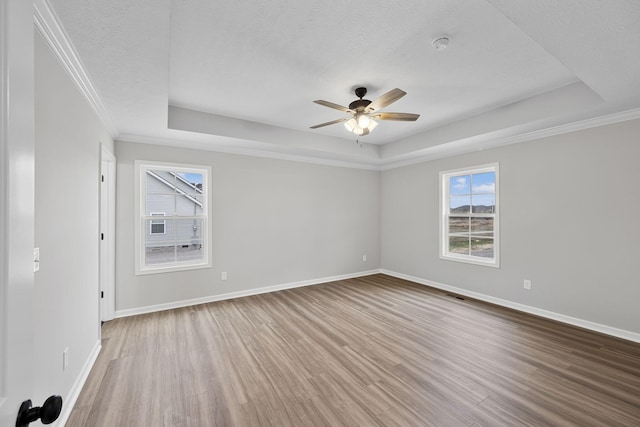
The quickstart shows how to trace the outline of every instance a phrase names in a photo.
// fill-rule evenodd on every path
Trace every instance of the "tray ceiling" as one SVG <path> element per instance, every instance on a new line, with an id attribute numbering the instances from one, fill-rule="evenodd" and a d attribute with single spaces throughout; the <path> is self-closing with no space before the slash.
<path id="1" fill-rule="evenodd" d="M 352 162 L 377 167 L 417 157 L 441 155 L 487 146 L 509 138 L 599 116 L 637 109 L 640 103 L 640 3 L 633 0 L 606 3 L 596 0 L 537 1 L 515 0 L 464 1 L 460 0 L 407 1 L 371 0 L 364 2 L 289 0 L 218 2 L 207 0 L 113 0 L 107 1 L 49 0 L 53 10 L 113 120 L 119 139 L 221 149 L 242 149 Z M 346 114 L 311 103 L 318 98 L 344 105 L 355 99 L 354 87 L 367 86 L 370 100 L 398 86 L 409 94 L 384 110 L 420 113 L 418 122 L 383 122 L 369 135 L 361 139 L 362 147 L 354 143 L 356 137 L 339 124 L 315 130 L 308 127 L 342 117 Z M 437 51 L 430 43 L 441 34 L 451 38 L 447 50 Z"/>

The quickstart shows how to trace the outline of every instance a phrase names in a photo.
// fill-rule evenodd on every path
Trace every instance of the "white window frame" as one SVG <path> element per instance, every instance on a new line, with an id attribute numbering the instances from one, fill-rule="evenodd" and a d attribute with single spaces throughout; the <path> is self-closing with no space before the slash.
<path id="1" fill-rule="evenodd" d="M 212 228 L 210 195 L 211 191 L 211 166 L 150 161 L 135 160 L 135 263 L 136 275 L 142 275 L 199 269 L 212 267 Z M 150 215 L 146 215 L 146 171 L 166 171 L 178 173 L 194 173 L 203 175 L 202 190 L 202 216 L 192 216 L 165 214 L 165 234 L 166 232 L 166 220 L 202 219 L 203 227 L 202 235 L 203 239 L 202 247 L 203 253 L 202 260 L 192 261 L 185 261 L 150 265 L 146 265 L 146 238 L 160 233 L 148 234 L 147 232 L 146 221 L 157 220 L 157 212 L 149 212 Z"/>
<path id="2" fill-rule="evenodd" d="M 491 267 L 500 268 L 500 222 L 499 218 L 500 214 L 499 199 L 499 164 L 497 163 L 483 165 L 440 172 L 440 239 L 439 243 L 440 247 L 440 259 Z M 493 233 L 494 247 L 493 246 L 494 254 L 493 258 L 486 258 L 477 256 L 453 253 L 449 251 L 449 235 L 448 218 L 450 215 L 450 178 L 457 176 L 478 174 L 489 172 L 495 172 L 495 212 L 492 214 L 480 213 L 475 214 L 470 210 L 469 215 L 471 218 L 476 217 L 485 217 L 490 216 L 494 218 L 494 229 Z"/>
<path id="3" fill-rule="evenodd" d="M 166 220 L 162 219 L 154 219 L 149 222 L 149 234 L 152 235 L 165 235 L 166 233 Z M 159 225 L 162 224 L 163 226 L 162 232 L 153 232 L 153 225 Z M 166 212 L 150 212 L 150 216 L 166 216 Z"/>

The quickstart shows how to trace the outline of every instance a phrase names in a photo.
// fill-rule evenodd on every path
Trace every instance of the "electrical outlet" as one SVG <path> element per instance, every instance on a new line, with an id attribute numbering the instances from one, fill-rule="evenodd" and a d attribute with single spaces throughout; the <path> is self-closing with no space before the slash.
<path id="1" fill-rule="evenodd" d="M 362 261 L 365 262 L 367 261 L 367 256 L 365 255 L 362 256 Z"/>
<path id="2" fill-rule="evenodd" d="M 67 368 L 69 360 L 69 349 L 68 347 L 63 351 L 62 356 L 62 369 L 64 372 Z"/>
<path id="3" fill-rule="evenodd" d="M 525 279 L 524 282 L 524 289 L 529 290 L 531 290 L 531 280 L 529 280 Z"/>
<path id="4" fill-rule="evenodd" d="M 227 280 L 228 277 L 227 272 L 221 272 L 221 280 Z"/>

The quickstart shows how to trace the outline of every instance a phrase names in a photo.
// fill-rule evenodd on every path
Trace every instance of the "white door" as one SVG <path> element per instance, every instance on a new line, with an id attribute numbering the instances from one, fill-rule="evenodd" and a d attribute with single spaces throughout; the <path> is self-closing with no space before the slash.
<path id="1" fill-rule="evenodd" d="M 100 293 L 100 317 L 102 321 L 108 321 L 114 319 L 115 305 L 115 194 L 116 172 L 116 158 L 103 145 L 101 153 L 101 173 L 100 196 Z"/>
<path id="2" fill-rule="evenodd" d="M 34 273 L 33 251 L 34 235 L 34 194 L 33 51 L 33 2 L 23 0 L 3 0 L 0 4 L 0 189 L 1 196 L 0 224 L 0 426 L 15 426 L 18 409 L 22 401 L 31 398 L 33 380 L 31 372 L 34 349 L 32 315 L 33 311 Z M 39 406 L 44 402 L 33 402 L 34 406 Z"/>

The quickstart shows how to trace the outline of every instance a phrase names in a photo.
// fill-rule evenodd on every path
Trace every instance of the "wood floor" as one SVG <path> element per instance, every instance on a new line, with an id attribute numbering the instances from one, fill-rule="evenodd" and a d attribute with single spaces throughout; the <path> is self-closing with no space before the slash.
<path id="1" fill-rule="evenodd" d="M 103 325 L 103 348 L 66 426 L 548 426 L 640 426 L 640 345 L 472 300 L 460 300 L 434 289 L 382 275 L 371 276 L 115 320 Z"/>

